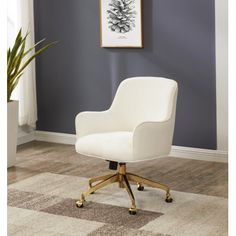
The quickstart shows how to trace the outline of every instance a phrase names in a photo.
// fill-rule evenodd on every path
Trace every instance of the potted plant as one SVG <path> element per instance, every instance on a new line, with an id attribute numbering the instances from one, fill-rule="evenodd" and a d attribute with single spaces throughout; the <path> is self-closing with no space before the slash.
<path id="1" fill-rule="evenodd" d="M 18 101 L 11 100 L 11 96 L 18 83 L 20 78 L 23 74 L 24 70 L 37 55 L 38 55 L 57 42 L 50 43 L 37 50 L 31 55 L 29 54 L 34 48 L 46 39 L 41 40 L 30 48 L 26 50 L 25 46 L 26 44 L 27 36 L 29 35 L 28 31 L 23 37 L 22 34 L 22 30 L 20 29 L 15 40 L 13 47 L 8 49 L 7 54 L 7 115 L 8 119 L 7 130 L 8 139 L 7 137 L 8 145 L 8 162 L 7 166 L 10 167 L 15 164 L 16 156 L 17 137 L 18 123 Z M 29 57 L 26 59 L 27 55 Z"/>

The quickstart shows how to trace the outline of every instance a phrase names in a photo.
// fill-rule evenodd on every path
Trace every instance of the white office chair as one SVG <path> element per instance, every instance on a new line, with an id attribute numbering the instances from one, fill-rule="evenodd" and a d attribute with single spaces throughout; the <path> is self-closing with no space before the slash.
<path id="1" fill-rule="evenodd" d="M 131 199 L 132 204 L 129 210 L 130 214 L 136 214 L 137 211 L 134 197 L 128 181 L 134 182 L 138 184 L 138 190 L 142 191 L 144 185 L 162 189 L 166 191 L 166 202 L 173 202 L 170 194 L 170 190 L 168 186 L 158 183 L 130 173 L 126 173 L 126 163 L 139 162 L 167 156 L 171 149 L 174 128 L 177 94 L 178 88 L 177 83 L 173 80 L 157 77 L 133 77 L 125 80 L 120 84 L 111 107 L 108 110 L 100 112 L 82 112 L 77 115 L 75 120 L 77 137 L 76 146 L 76 151 L 83 155 L 99 158 L 110 161 L 111 164 L 119 163 L 117 173 L 93 178 L 89 180 L 89 189 L 81 194 L 80 200 L 76 202 L 77 207 L 82 207 L 85 201 L 85 197 L 99 189 L 111 183 L 118 182 L 120 187 L 126 189 Z M 141 162 L 139 167 L 142 168 Z M 96 181 L 97 184 L 93 185 Z"/>

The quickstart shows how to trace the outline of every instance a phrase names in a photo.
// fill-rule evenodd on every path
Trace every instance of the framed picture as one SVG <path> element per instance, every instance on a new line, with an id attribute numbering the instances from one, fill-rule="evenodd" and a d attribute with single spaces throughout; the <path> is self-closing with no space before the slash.
<path id="1" fill-rule="evenodd" d="M 100 0 L 100 27 L 101 47 L 124 48 L 143 48 L 142 25 L 142 0 Z"/>

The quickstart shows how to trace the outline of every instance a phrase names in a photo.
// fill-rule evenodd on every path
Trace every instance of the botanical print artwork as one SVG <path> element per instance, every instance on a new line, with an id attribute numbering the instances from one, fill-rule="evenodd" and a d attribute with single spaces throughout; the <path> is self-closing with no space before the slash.
<path id="1" fill-rule="evenodd" d="M 132 31 L 135 26 L 135 18 L 137 14 L 135 10 L 134 0 L 111 0 L 109 4 L 109 10 L 107 10 L 108 17 L 107 17 L 110 30 L 115 32 L 117 33 L 121 33 L 123 34 Z"/>
<path id="2" fill-rule="evenodd" d="M 126 48 L 126 47 L 139 48 L 143 48 L 142 27 L 142 0 L 100 0 L 100 16 L 101 38 L 100 36 L 101 43 L 101 47 Z"/>

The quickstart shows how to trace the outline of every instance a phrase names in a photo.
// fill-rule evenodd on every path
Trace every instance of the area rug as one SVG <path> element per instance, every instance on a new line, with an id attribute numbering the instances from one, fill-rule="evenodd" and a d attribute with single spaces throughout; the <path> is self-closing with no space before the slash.
<path id="1" fill-rule="evenodd" d="M 171 192 L 174 200 L 170 205 L 164 201 L 165 193 L 160 190 L 145 187 L 145 191 L 141 192 L 137 191 L 135 185 L 132 186 L 136 200 L 138 211 L 137 215 L 129 215 L 128 210 L 130 206 L 129 198 L 125 190 L 118 188 L 117 184 L 112 185 L 97 191 L 96 193 L 88 197 L 84 208 L 77 208 L 74 203 L 79 197 L 81 193 L 88 185 L 88 178 L 48 173 L 41 173 L 8 186 L 8 235 L 19 236 L 17 235 L 32 236 L 36 235 L 45 236 L 70 236 L 75 235 L 79 236 L 87 235 L 94 236 L 98 235 L 139 236 L 189 236 L 193 235 L 202 236 L 227 236 L 227 208 L 228 202 L 226 198 L 174 191 Z"/>

